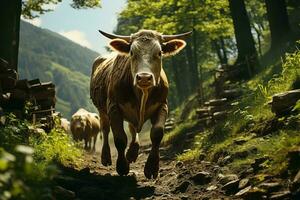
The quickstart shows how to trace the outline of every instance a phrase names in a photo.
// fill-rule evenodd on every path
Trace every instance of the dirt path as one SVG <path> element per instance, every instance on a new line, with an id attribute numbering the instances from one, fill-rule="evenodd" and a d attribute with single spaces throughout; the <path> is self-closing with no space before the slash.
<path id="1" fill-rule="evenodd" d="M 264 174 L 257 174 L 254 169 L 256 165 L 252 165 L 236 174 L 232 174 L 232 172 L 225 162 L 226 158 L 220 157 L 222 162 L 217 161 L 216 163 L 205 161 L 205 154 L 198 160 L 183 163 L 176 160 L 176 155 L 180 153 L 185 149 L 190 148 L 190 141 L 202 130 L 197 127 L 188 131 L 179 138 L 173 141 L 171 145 L 160 147 L 160 169 L 158 178 L 154 180 L 150 180 L 145 178 L 143 171 L 146 160 L 150 151 L 149 135 L 144 135 L 141 139 L 141 148 L 137 162 L 130 165 L 130 173 L 126 176 L 119 176 L 115 171 L 116 152 L 113 144 L 111 145 L 113 165 L 109 167 L 104 167 L 100 162 L 100 152 L 93 154 L 85 153 L 83 166 L 80 170 L 73 167 L 61 167 L 61 174 L 55 177 L 56 186 L 54 188 L 54 195 L 56 199 L 69 200 L 111 200 L 142 199 L 173 200 L 178 199 L 221 200 L 244 199 L 252 200 L 265 199 L 283 200 L 298 199 L 299 195 L 293 198 L 289 190 L 290 180 L 281 177 Z M 298 188 L 297 181 L 295 187 Z M 262 181 L 260 177 L 264 177 Z"/>
<path id="2" fill-rule="evenodd" d="M 176 161 L 174 157 L 175 153 L 168 147 L 160 147 L 161 155 L 159 177 L 155 180 L 146 179 L 143 173 L 143 170 L 150 148 L 149 144 L 141 147 L 140 153 L 137 162 L 130 165 L 130 172 L 128 176 L 121 176 L 117 175 L 114 164 L 109 167 L 102 166 L 100 162 L 100 154 L 86 154 L 84 163 L 85 167 L 80 170 L 64 167 L 61 174 L 55 180 L 58 185 L 70 191 L 59 191 L 58 199 L 80 199 L 84 200 L 129 199 L 218 199 L 232 199 L 225 196 L 220 189 L 220 185 L 218 185 L 217 174 L 221 172 L 221 168 L 208 162 L 203 162 L 184 163 Z M 116 156 L 114 153 L 113 158 L 115 164 Z"/>

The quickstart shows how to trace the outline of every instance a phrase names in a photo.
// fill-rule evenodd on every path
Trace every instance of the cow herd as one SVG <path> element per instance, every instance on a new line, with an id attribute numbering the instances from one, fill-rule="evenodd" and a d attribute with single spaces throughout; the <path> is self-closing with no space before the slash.
<path id="1" fill-rule="evenodd" d="M 98 134 L 101 130 L 103 137 L 101 155 L 101 163 L 105 166 L 111 165 L 112 163 L 108 139 L 110 128 L 112 131 L 115 145 L 117 152 L 116 169 L 119 175 L 127 175 L 129 172 L 129 167 L 130 163 L 135 162 L 138 157 L 139 145 L 138 134 L 141 130 L 144 123 L 149 119 L 152 125 L 150 132 L 150 138 L 152 143 L 152 147 L 144 168 L 144 173 L 147 178 L 157 178 L 159 169 L 159 148 L 164 132 L 164 126 L 168 113 L 167 98 L 169 85 L 166 75 L 162 66 L 162 58 L 172 56 L 176 54 L 184 48 L 186 44 L 183 39 L 192 33 L 189 32 L 177 35 L 164 35 L 155 31 L 149 30 L 142 30 L 129 36 L 123 36 L 111 34 L 100 31 L 100 33 L 111 40 L 109 45 L 114 52 L 107 56 L 100 57 L 96 58 L 93 65 L 90 86 L 90 95 L 94 105 L 98 109 L 99 115 L 80 109 L 73 115 L 70 124 L 70 130 L 73 136 L 74 140 L 79 141 L 84 140 L 84 147 L 88 150 L 95 150 L 95 146 Z M 127 145 L 127 137 L 123 125 L 124 121 L 128 121 L 131 140 L 129 147 L 125 153 Z"/>

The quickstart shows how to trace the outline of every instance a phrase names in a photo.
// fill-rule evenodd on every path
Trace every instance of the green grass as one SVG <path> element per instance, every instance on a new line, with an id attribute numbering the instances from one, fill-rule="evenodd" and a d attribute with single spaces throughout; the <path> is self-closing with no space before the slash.
<path id="1" fill-rule="evenodd" d="M 37 162 L 42 165 L 47 165 L 52 162 L 56 162 L 60 163 L 65 164 L 71 163 L 76 164 L 82 159 L 83 151 L 79 148 L 78 144 L 73 141 L 71 135 L 67 134 L 63 129 L 57 126 L 49 132 L 51 133 L 43 133 L 31 135 L 29 144 L 35 149 L 34 157 Z"/>
<path id="2" fill-rule="evenodd" d="M 187 132 L 197 124 L 198 123 L 194 120 L 189 120 L 182 123 L 175 127 L 172 131 L 168 133 L 163 137 L 163 141 L 162 142 L 166 144 L 168 143 L 172 143 L 173 140 L 175 140 L 183 134 Z"/>
<path id="3" fill-rule="evenodd" d="M 300 145 L 300 138 L 299 125 L 300 119 L 299 115 L 295 114 L 285 118 L 280 119 L 283 125 L 277 130 L 265 133 L 266 136 L 261 136 L 253 132 L 261 130 L 268 126 L 271 121 L 276 119 L 267 103 L 271 100 L 272 95 L 292 89 L 299 88 L 300 60 L 300 51 L 295 51 L 294 53 L 288 54 L 284 61 L 281 69 L 279 62 L 266 68 L 257 75 L 251 80 L 244 84 L 245 94 L 242 98 L 235 101 L 235 107 L 233 112 L 226 120 L 203 132 L 197 134 L 193 142 L 191 150 L 185 152 L 177 156 L 177 159 L 185 161 L 198 159 L 199 155 L 204 152 L 207 160 L 215 162 L 218 158 L 224 154 L 229 155 L 233 155 L 236 153 L 250 150 L 254 147 L 257 148 L 257 152 L 251 152 L 244 158 L 234 158 L 228 167 L 234 171 L 238 171 L 242 168 L 251 164 L 256 158 L 268 156 L 270 159 L 263 163 L 263 167 L 262 172 L 276 175 L 286 169 L 287 165 L 287 154 L 290 149 Z M 188 126 L 189 130 L 195 123 L 185 122 L 170 133 L 165 140 L 171 140 L 173 138 L 185 133 Z M 243 139 L 247 142 L 239 146 L 233 141 Z"/>
<path id="4" fill-rule="evenodd" d="M 6 117 L 5 125 L 0 127 L 0 199 L 6 200 L 13 199 L 27 200 L 45 198 L 51 198 L 51 189 L 53 182 L 52 180 L 54 176 L 58 171 L 55 164 L 59 163 L 76 165 L 79 164 L 82 158 L 82 150 L 76 146 L 69 135 L 57 126 L 48 134 L 42 131 L 37 131 L 37 127 L 34 126 L 27 121 L 16 118 L 13 114 L 8 114 Z"/>

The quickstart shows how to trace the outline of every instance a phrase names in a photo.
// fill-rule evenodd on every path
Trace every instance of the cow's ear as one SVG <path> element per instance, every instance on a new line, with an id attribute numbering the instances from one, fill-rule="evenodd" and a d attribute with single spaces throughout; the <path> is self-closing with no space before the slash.
<path id="1" fill-rule="evenodd" d="M 114 39 L 110 42 L 109 46 L 110 44 L 110 46 L 113 50 L 118 52 L 122 54 L 126 54 L 127 55 L 130 51 L 130 43 L 129 43 L 126 41 L 122 39 Z"/>
<path id="2" fill-rule="evenodd" d="M 166 57 L 171 56 L 176 54 L 180 51 L 186 46 L 186 42 L 183 40 L 178 39 L 174 39 L 170 41 L 162 44 L 162 46 L 163 56 Z"/>

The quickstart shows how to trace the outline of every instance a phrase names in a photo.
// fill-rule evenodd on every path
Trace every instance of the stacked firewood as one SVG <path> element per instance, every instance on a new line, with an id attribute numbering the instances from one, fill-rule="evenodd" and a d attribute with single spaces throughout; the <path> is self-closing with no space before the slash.
<path id="1" fill-rule="evenodd" d="M 174 129 L 175 125 L 175 118 L 174 117 L 170 117 L 169 119 L 168 117 L 165 123 L 165 131 L 168 132 L 169 132 Z"/>
<path id="2" fill-rule="evenodd" d="M 197 109 L 196 112 L 198 116 L 199 123 L 202 123 L 208 125 L 214 122 L 216 122 L 225 119 L 228 113 L 230 112 L 231 108 L 231 104 L 230 104 L 228 99 L 227 98 L 223 98 L 221 99 L 213 99 L 208 101 L 204 103 L 204 107 Z"/>
<path id="3" fill-rule="evenodd" d="M 47 131 L 53 127 L 54 123 L 53 115 L 55 111 L 55 86 L 52 82 L 41 83 L 39 79 L 29 80 L 19 80 L 17 72 L 9 67 L 7 63 L 4 60 L 0 59 L 0 107 L 2 107 L 4 111 L 11 112 L 15 113 L 19 118 L 24 118 L 24 110 L 25 106 L 28 106 L 27 109 L 29 112 L 29 116 L 33 123 L 41 122 L 43 128 Z"/>

